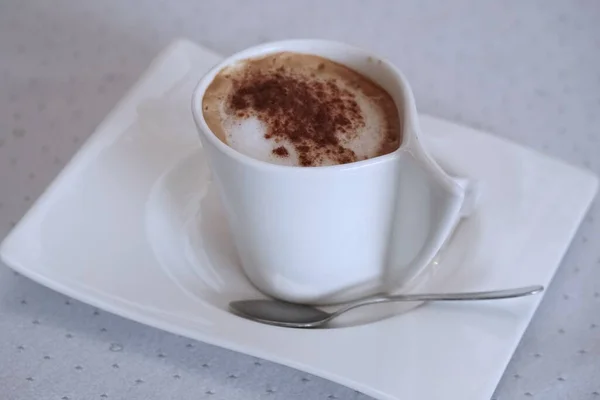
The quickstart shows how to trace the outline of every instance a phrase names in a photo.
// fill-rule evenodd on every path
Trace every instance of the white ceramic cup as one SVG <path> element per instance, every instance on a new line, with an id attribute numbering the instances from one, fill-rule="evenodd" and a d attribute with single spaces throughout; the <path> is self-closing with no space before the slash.
<path id="1" fill-rule="evenodd" d="M 276 298 L 299 303 L 322 304 L 342 302 L 405 285 L 425 271 L 450 235 L 458 220 L 470 212 L 474 203 L 474 194 L 468 180 L 453 178 L 446 174 L 426 152 L 421 143 L 418 117 L 412 92 L 403 74 L 388 62 L 366 51 L 345 44 L 319 40 L 292 40 L 264 44 L 237 53 L 217 65 L 202 78 L 193 95 L 192 106 L 193 114 L 227 217 L 245 274 L 259 290 Z M 386 89 L 397 104 L 403 123 L 403 139 L 399 149 L 387 155 L 343 165 L 316 167 L 281 166 L 257 160 L 240 153 L 219 140 L 207 126 L 202 113 L 202 100 L 206 89 L 221 69 L 238 61 L 282 51 L 288 51 L 318 55 L 343 64 L 368 77 Z"/>

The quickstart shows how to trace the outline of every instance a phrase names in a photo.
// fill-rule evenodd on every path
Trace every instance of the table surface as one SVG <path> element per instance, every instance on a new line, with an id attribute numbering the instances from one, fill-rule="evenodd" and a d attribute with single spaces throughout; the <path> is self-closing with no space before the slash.
<path id="1" fill-rule="evenodd" d="M 341 40 L 369 48 L 395 62 L 409 76 L 421 111 L 487 130 L 600 174 L 600 2 L 547 0 L 532 1 L 508 0 L 495 2 L 430 0 L 365 2 L 357 1 L 192 1 L 140 0 L 136 1 L 0 0 L 0 239 L 4 237 L 146 67 L 153 57 L 175 37 L 188 37 L 225 55 L 264 41 L 295 37 L 314 37 Z M 0 399 L 129 399 L 368 399 L 353 390 L 282 366 L 152 329 L 92 308 L 37 285 L 0 264 Z M 600 399 L 600 208 L 595 201 L 494 395 L 495 399 Z"/>

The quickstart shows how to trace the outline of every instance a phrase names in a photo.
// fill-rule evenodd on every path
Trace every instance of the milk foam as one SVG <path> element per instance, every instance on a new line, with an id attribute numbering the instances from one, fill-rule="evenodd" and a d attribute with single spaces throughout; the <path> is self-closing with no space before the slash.
<path id="1" fill-rule="evenodd" d="M 276 164 L 292 166 L 298 165 L 298 157 L 292 145 L 285 146 L 285 143 L 277 143 L 264 137 L 268 127 L 255 117 L 250 117 L 246 119 L 241 119 L 224 114 L 223 117 L 223 124 L 226 135 L 226 140 L 228 145 L 239 152 L 253 158 L 263 161 Z M 284 145 L 289 154 L 287 157 L 281 157 L 274 154 L 272 150 Z"/>
<path id="2" fill-rule="evenodd" d="M 235 150 L 252 158 L 269 163 L 292 166 L 323 166 L 363 160 L 389 153 L 397 148 L 401 139 L 400 125 L 396 107 L 388 93 L 367 78 L 341 65 L 317 56 L 292 53 L 279 53 L 262 58 L 245 60 L 222 69 L 207 89 L 203 99 L 203 113 L 206 123 L 217 137 Z M 239 85 L 258 71 L 267 77 L 271 74 L 276 77 L 282 72 L 282 67 L 286 68 L 284 74 L 292 73 L 301 81 L 307 82 L 312 91 L 311 98 L 290 97 L 289 92 L 282 99 L 282 109 L 292 108 L 301 115 L 306 111 L 314 119 L 286 118 L 280 122 L 287 124 L 287 128 L 294 134 L 273 134 L 273 127 L 265 118 L 265 114 L 260 115 L 245 104 L 244 94 L 236 107 L 232 106 L 232 96 Z M 303 134 L 304 127 L 318 133 L 321 126 L 342 130 L 337 132 L 325 131 L 318 135 L 329 139 L 310 139 L 313 133 L 307 135 L 308 143 L 297 139 L 293 144 L 290 138 Z M 321 107 L 318 112 L 331 112 L 325 125 L 318 122 L 318 114 L 313 107 Z M 309 162 L 303 144 L 307 144 L 312 148 Z M 267 99 L 262 107 L 268 106 L 269 102 L 280 100 L 276 97 Z M 338 123 L 336 118 L 347 118 L 347 123 Z M 261 96 L 261 88 L 254 95 Z M 346 112 L 343 107 L 351 107 Z M 324 98 L 319 92 L 324 91 Z M 304 112 L 301 107 L 308 107 Z"/>
<path id="3" fill-rule="evenodd" d="M 239 152 L 253 158 L 269 163 L 292 166 L 300 166 L 297 154 L 293 145 L 285 140 L 277 141 L 265 138 L 268 127 L 257 118 L 252 116 L 240 118 L 226 110 L 224 103 L 218 108 L 227 144 Z M 355 152 L 359 161 L 378 156 L 385 133 L 386 117 L 382 110 L 373 100 L 359 91 L 349 87 L 340 79 L 339 85 L 346 88 L 355 95 L 355 99 L 360 108 L 364 121 L 364 125 L 352 132 L 338 135 L 343 146 Z M 338 164 L 334 158 L 323 155 L 320 164 L 322 166 Z M 272 151 L 280 146 L 284 146 L 290 155 L 283 157 L 278 156 Z"/>

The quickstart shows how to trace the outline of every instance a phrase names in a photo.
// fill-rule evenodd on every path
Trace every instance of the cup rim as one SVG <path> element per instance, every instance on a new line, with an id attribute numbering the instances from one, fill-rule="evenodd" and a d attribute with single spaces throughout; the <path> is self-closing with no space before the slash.
<path id="1" fill-rule="evenodd" d="M 401 71 L 385 58 L 380 57 L 365 49 L 342 42 L 317 39 L 293 39 L 265 43 L 247 48 L 226 58 L 211 68 L 200 80 L 193 90 L 191 105 L 193 118 L 199 134 L 203 136 L 220 151 L 242 163 L 259 168 L 286 171 L 302 171 L 302 173 L 310 173 L 316 171 L 337 171 L 361 168 L 384 162 L 397 158 L 400 153 L 407 151 L 412 138 L 407 133 L 412 131 L 414 136 L 418 130 L 418 122 L 415 102 L 410 85 Z M 243 59 L 275 53 L 289 47 L 291 51 L 295 51 L 292 47 L 306 43 L 324 46 L 325 45 L 342 47 L 363 53 L 367 57 L 372 57 L 380 61 L 395 74 L 401 87 L 404 99 L 403 112 L 403 138 L 399 148 L 390 153 L 383 155 L 349 163 L 332 165 L 307 167 L 303 166 L 274 164 L 251 157 L 232 148 L 217 137 L 207 125 L 202 112 L 202 101 L 207 88 L 217 74 L 225 67 Z"/>

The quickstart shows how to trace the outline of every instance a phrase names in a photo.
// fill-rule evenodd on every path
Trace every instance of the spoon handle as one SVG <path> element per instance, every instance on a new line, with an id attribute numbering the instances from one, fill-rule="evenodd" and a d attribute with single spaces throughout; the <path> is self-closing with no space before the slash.
<path id="1" fill-rule="evenodd" d="M 351 303 L 334 313 L 335 316 L 355 308 L 371 304 L 382 303 L 408 301 L 462 301 L 485 300 L 507 299 L 537 294 L 545 289 L 540 285 L 533 285 L 523 287 L 511 289 L 488 291 L 452 293 L 426 294 L 411 294 L 389 295 L 382 295 L 361 300 Z"/>
<path id="2" fill-rule="evenodd" d="M 539 285 L 533 285 L 524 287 L 501 290 L 487 291 L 438 294 L 410 294 L 386 296 L 389 301 L 460 301 L 505 299 L 532 295 L 543 291 L 543 286 Z"/>

